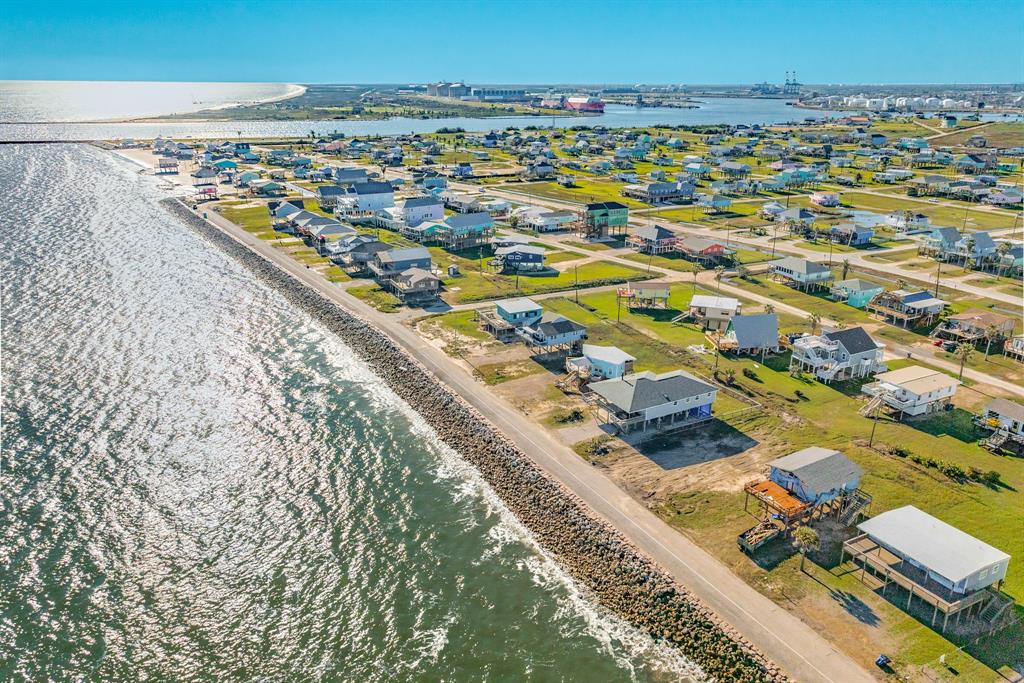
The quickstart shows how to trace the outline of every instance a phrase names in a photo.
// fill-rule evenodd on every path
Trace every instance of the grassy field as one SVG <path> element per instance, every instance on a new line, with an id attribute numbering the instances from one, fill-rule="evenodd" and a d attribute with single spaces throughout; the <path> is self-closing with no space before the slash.
<path id="1" fill-rule="evenodd" d="M 757 214 L 765 200 L 734 202 L 727 211 L 714 214 L 704 214 L 698 207 L 683 207 L 659 210 L 656 218 L 679 222 L 690 222 L 704 225 L 708 227 L 725 229 L 734 228 L 747 228 L 763 225 L 767 222 Z"/>
<path id="2" fill-rule="evenodd" d="M 383 312 L 395 312 L 400 309 L 401 303 L 399 299 L 391 293 L 384 290 L 375 284 L 369 284 L 367 285 L 347 288 L 345 291 L 355 297 L 369 304 L 375 308 Z"/>
<path id="3" fill-rule="evenodd" d="M 608 201 L 615 201 L 632 208 L 640 208 L 649 206 L 638 201 L 621 196 L 620 189 L 626 185 L 607 179 L 600 179 L 577 177 L 576 187 L 566 188 L 554 182 L 542 182 L 526 183 L 519 185 L 511 185 L 506 189 L 530 195 L 571 202 L 579 204 Z"/>
<path id="4" fill-rule="evenodd" d="M 647 279 L 651 276 L 638 269 L 611 263 L 589 262 L 562 272 L 532 275 L 523 274 L 518 277 L 490 272 L 486 267 L 481 271 L 477 261 L 464 258 L 439 249 L 431 248 L 435 262 L 442 271 L 446 271 L 449 263 L 459 264 L 461 273 L 459 277 L 442 279 L 446 290 L 443 296 L 450 304 L 467 303 L 574 289 L 577 285 L 582 288 L 621 283 L 626 281 Z"/>
<path id="5" fill-rule="evenodd" d="M 1024 146 L 1024 123 L 1018 122 L 996 122 L 976 131 L 969 129 L 954 132 L 950 135 L 937 138 L 933 141 L 933 145 L 948 146 L 963 145 L 972 135 L 980 135 L 985 137 L 991 147 L 1015 147 Z"/>
<path id="6" fill-rule="evenodd" d="M 967 229 L 984 230 L 1013 227 L 1016 219 L 1011 212 L 996 212 L 974 208 L 978 205 L 965 205 L 964 208 L 936 205 L 926 200 L 903 197 L 889 197 L 853 192 L 842 194 L 843 203 L 853 208 L 886 213 L 896 210 L 910 209 L 928 216 L 933 225 L 950 226 L 961 228 L 966 224 Z"/>

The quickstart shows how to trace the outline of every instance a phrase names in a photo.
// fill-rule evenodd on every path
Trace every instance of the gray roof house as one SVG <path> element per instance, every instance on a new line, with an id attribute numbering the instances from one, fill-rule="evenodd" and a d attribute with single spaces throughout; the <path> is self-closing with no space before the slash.
<path id="1" fill-rule="evenodd" d="M 688 424 L 709 419 L 712 414 L 712 407 L 717 395 L 716 387 L 682 370 L 678 370 L 658 375 L 648 371 L 589 384 L 589 388 L 594 394 L 598 417 L 621 432 L 628 432 L 638 428 L 645 430 L 653 424 L 657 428 Z"/>
<path id="2" fill-rule="evenodd" d="M 819 336 L 808 335 L 794 340 L 790 362 L 790 372 L 795 369 L 812 373 L 816 379 L 827 383 L 836 380 L 840 381 L 863 377 L 870 377 L 887 369 L 883 360 L 884 346 L 874 341 L 861 326 L 826 333 Z"/>
<path id="3" fill-rule="evenodd" d="M 769 272 L 773 275 L 782 279 L 792 285 L 805 290 L 824 286 L 833 279 L 832 271 L 825 265 L 797 257 L 787 257 L 769 264 Z"/>
<path id="4" fill-rule="evenodd" d="M 719 347 L 724 350 L 730 350 L 740 353 L 756 354 L 761 353 L 774 353 L 779 351 L 780 347 L 777 315 L 773 313 L 737 316 L 731 319 L 725 333 L 721 339 Z"/>
<path id="5" fill-rule="evenodd" d="M 818 447 L 809 447 L 802 450 L 769 462 L 769 479 L 791 493 L 804 502 L 812 504 L 823 503 L 856 490 L 863 474 L 863 470 L 839 451 Z"/>
<path id="6" fill-rule="evenodd" d="M 553 351 L 562 348 L 570 348 L 576 345 L 586 337 L 586 327 L 555 313 L 545 313 L 539 320 L 524 325 L 519 332 L 528 345 L 539 348 L 543 352 Z"/>
<path id="7" fill-rule="evenodd" d="M 378 280 L 388 280 L 410 268 L 420 268 L 426 270 L 432 270 L 432 260 L 429 250 L 423 247 L 412 247 L 410 248 L 392 249 L 376 253 L 374 261 L 369 263 L 369 267 Z"/>

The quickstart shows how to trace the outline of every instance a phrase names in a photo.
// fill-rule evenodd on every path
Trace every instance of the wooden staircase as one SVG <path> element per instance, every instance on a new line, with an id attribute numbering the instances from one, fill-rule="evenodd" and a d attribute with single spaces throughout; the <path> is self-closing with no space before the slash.
<path id="1" fill-rule="evenodd" d="M 856 522 L 860 515 L 865 512 L 870 505 L 873 499 L 870 495 L 858 489 L 848 496 L 839 515 L 839 522 L 845 526 L 848 526 Z"/>

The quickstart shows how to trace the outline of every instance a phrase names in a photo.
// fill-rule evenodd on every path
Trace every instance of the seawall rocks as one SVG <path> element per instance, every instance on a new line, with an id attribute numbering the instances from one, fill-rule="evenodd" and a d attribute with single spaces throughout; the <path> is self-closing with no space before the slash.
<path id="1" fill-rule="evenodd" d="M 443 441 L 472 463 L 515 515 L 578 583 L 586 587 L 596 601 L 658 640 L 677 646 L 711 678 L 721 681 L 766 682 L 778 683 L 787 679 L 780 669 L 605 521 L 593 514 L 582 500 L 543 471 L 505 435 L 382 332 L 294 278 L 274 264 L 190 211 L 180 200 L 167 199 L 161 203 L 193 229 L 242 262 L 261 279 L 341 337 L 386 383 L 433 427 Z"/>

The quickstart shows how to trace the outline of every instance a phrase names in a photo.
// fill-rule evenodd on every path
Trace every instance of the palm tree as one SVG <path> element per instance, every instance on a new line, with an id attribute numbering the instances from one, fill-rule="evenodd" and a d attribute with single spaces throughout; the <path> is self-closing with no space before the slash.
<path id="1" fill-rule="evenodd" d="M 715 273 L 714 277 L 717 282 L 717 291 L 719 295 L 721 292 L 721 282 L 724 276 L 725 267 L 719 265 L 714 268 Z"/>
<path id="2" fill-rule="evenodd" d="M 907 282 L 906 280 L 901 278 L 896 281 L 896 289 L 898 290 L 902 290 L 906 288 L 907 286 Z"/>
<path id="3" fill-rule="evenodd" d="M 764 305 L 764 313 L 766 314 L 770 314 L 774 313 L 776 309 L 774 305 L 770 303 L 768 303 Z"/>
<path id="4" fill-rule="evenodd" d="M 984 337 L 987 343 L 984 359 L 987 362 L 989 355 L 992 342 L 1000 336 L 1001 332 L 1000 328 L 994 324 L 988 324 L 984 331 Z"/>
<path id="5" fill-rule="evenodd" d="M 975 349 L 973 345 L 967 342 L 962 342 L 957 345 L 955 352 L 960 359 L 958 379 L 962 380 L 964 368 L 965 364 L 974 353 Z"/>
<path id="6" fill-rule="evenodd" d="M 821 316 L 817 313 L 811 313 L 808 317 L 808 322 L 810 323 L 811 327 L 812 334 L 816 334 L 821 321 Z"/>
<path id="7" fill-rule="evenodd" d="M 974 237 L 968 237 L 965 243 L 964 268 L 967 269 L 973 260 L 973 256 L 976 246 L 976 241 Z"/>
<path id="8" fill-rule="evenodd" d="M 804 571 L 806 556 L 808 551 L 817 551 L 820 547 L 820 539 L 816 531 L 812 528 L 808 526 L 799 526 L 794 533 L 794 540 L 801 553 L 800 572 Z"/>
<path id="9" fill-rule="evenodd" d="M 997 248 L 998 259 L 997 264 L 997 271 L 1000 275 L 1004 270 L 1003 263 L 1007 254 L 1009 254 L 1013 247 L 1009 241 L 1001 241 Z"/>
<path id="10" fill-rule="evenodd" d="M 846 280 L 850 269 L 850 264 L 849 259 L 843 259 L 842 264 L 842 273 L 841 280 Z"/>

